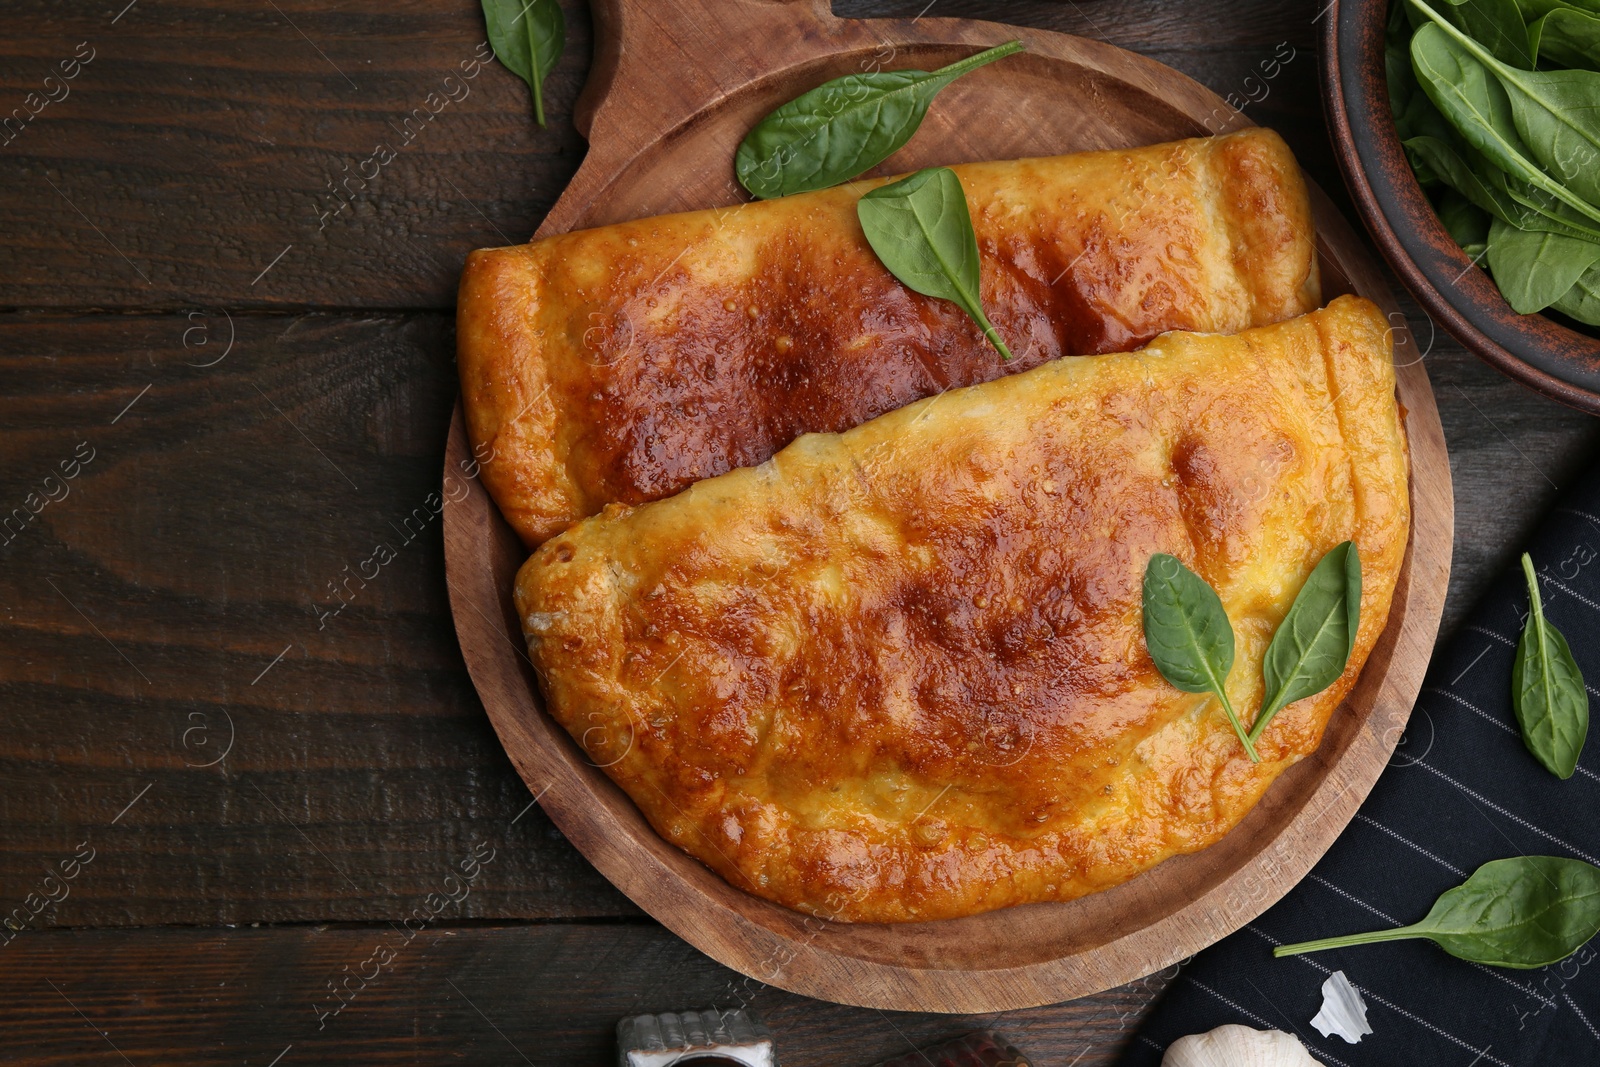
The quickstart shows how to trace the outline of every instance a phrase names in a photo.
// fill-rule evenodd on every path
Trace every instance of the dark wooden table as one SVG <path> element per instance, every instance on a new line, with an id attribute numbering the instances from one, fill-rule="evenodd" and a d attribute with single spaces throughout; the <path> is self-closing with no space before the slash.
<path id="1" fill-rule="evenodd" d="M 1161 976 L 1078 1002 L 982 1019 L 890 1014 L 816 1003 L 741 979 L 664 932 L 596 874 L 544 817 L 502 753 L 464 670 L 447 610 L 438 522 L 404 544 L 399 529 L 438 484 L 444 435 L 455 396 L 452 319 L 455 278 L 467 250 L 526 238 L 585 153 L 569 117 L 589 64 L 588 11 L 570 1 L 567 56 L 550 81 L 549 129 L 533 126 L 527 89 L 497 65 L 446 85 L 485 37 L 473 0 L 9 1 L 0 54 L 0 115 L 37 113 L 0 131 L 0 726 L 0 910 L 20 933 L 0 928 L 0 1059 L 21 1064 L 607 1063 L 616 1019 L 633 1011 L 750 1004 L 775 1027 L 785 1067 L 864 1064 L 979 1024 L 1000 1027 L 1047 1064 L 1108 1064 L 1163 981 Z M 1150 55 L 1250 104 L 1247 113 L 1284 133 L 1312 174 L 1347 207 L 1317 99 L 1315 3 L 1248 0 L 1221 8 L 1160 0 L 937 0 L 930 14 L 998 19 L 1101 38 Z M 1558 491 L 1592 459 L 1600 424 L 1529 393 L 1481 365 L 1412 308 L 1452 448 L 1458 528 L 1446 633 Z M 928 0 L 847 0 L 840 15 L 915 15 Z M 453 93 L 375 175 L 368 157 Z M 404 546 L 375 579 L 346 584 L 380 542 Z M 1273 82 L 1246 81 L 1286 41 L 1296 53 Z M 449 879 L 472 854 L 483 860 L 469 883 Z"/>

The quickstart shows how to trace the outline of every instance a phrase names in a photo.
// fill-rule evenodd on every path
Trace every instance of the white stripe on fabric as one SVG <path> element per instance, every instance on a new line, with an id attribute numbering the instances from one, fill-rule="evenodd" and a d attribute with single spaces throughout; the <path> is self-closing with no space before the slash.
<path id="1" fill-rule="evenodd" d="M 1396 919 L 1331 882 L 1315 874 L 1308 874 L 1307 880 L 1314 881 L 1354 904 L 1377 916 L 1395 928 L 1406 924 Z M 1474 968 L 1509 985 L 1518 991 L 1548 1006 L 1556 1006 L 1553 997 L 1542 996 L 1531 985 L 1524 986 L 1508 976 L 1494 969 L 1481 964 L 1464 961 Z"/>
<path id="2" fill-rule="evenodd" d="M 1417 1024 L 1460 1047 L 1478 1054 L 1480 1059 L 1501 1067 L 1516 1067 L 1508 1062 L 1489 1055 L 1487 1049 L 1480 1050 L 1438 1026 L 1406 1010 L 1378 995 L 1366 986 L 1354 986 L 1364 997 Z M 1331 975 L 1334 971 L 1303 954 L 1295 958 L 1325 975 Z M 1281 943 L 1252 926 L 1247 928 L 1276 947 Z"/>
<path id="3" fill-rule="evenodd" d="M 1372 826 L 1430 859 L 1451 872 L 1464 879 L 1468 876 L 1467 872 L 1457 867 L 1367 815 L 1359 812 L 1355 818 Z"/>
<path id="4" fill-rule="evenodd" d="M 1563 994 L 1563 998 L 1591 1034 L 1600 1042 L 1600 1032 L 1581 1010 L 1573 999 L 1569 994 Z"/>
<path id="5" fill-rule="evenodd" d="M 1478 625 L 1468 625 L 1466 629 L 1485 635 L 1514 648 L 1517 642 L 1497 632 Z"/>
<path id="6" fill-rule="evenodd" d="M 1561 591 L 1600 613 L 1600 603 L 1586 597 L 1547 575 L 1540 576 L 1544 583 Z"/>
<path id="7" fill-rule="evenodd" d="M 1494 715 L 1479 708 L 1454 692 L 1438 687 L 1427 687 L 1424 692 L 1446 697 L 1458 703 L 1503 730 L 1516 736 L 1520 736 L 1520 730 L 1517 726 L 1504 722 Z M 1592 780 L 1600 781 L 1600 775 L 1579 764 L 1576 768 L 1579 773 Z M 1595 697 L 1600 697 L 1600 690 L 1585 686 Z"/>
<path id="8" fill-rule="evenodd" d="M 1429 764 L 1419 762 L 1420 766 L 1436 775 L 1469 797 L 1552 842 L 1562 846 L 1575 856 L 1600 867 L 1600 861 L 1524 818 L 1493 802 Z"/>

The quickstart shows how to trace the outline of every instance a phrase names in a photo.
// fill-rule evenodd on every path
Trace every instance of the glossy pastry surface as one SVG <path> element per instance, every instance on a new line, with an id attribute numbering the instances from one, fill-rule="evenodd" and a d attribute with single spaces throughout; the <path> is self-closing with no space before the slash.
<path id="1" fill-rule="evenodd" d="M 704 481 L 657 503 L 612 507 L 544 543 L 518 574 L 516 600 L 551 713 L 631 797 L 659 832 L 743 889 L 796 909 L 850 921 L 909 921 L 959 916 L 1024 902 L 1068 899 L 1118 884 L 1170 856 L 1207 847 L 1238 823 L 1280 772 L 1312 751 L 1384 627 L 1409 534 L 1408 470 L 1386 318 L 1369 301 L 1343 296 L 1321 311 L 1233 336 L 1166 334 L 1140 352 L 1069 359 L 909 405 L 842 434 L 805 435 L 765 463 Z M 1282 710 L 1258 742 L 1263 763 L 1252 765 L 1214 700 L 1168 686 L 1149 659 L 1140 627 L 1140 583 L 1151 553 L 1172 552 L 1219 590 L 1239 646 L 1227 689 L 1247 723 L 1261 702 L 1260 660 L 1270 635 L 1320 556 L 1346 538 L 1358 543 L 1364 576 L 1360 633 L 1344 676 L 1329 689 Z"/>
<path id="2" fill-rule="evenodd" d="M 926 396 L 1031 368 L 1063 355 L 1127 351 L 1168 330 L 1232 332 L 1305 313 L 1320 303 L 1307 190 L 1292 155 L 1274 132 L 1251 128 L 1231 134 L 1125 150 L 958 166 L 980 248 L 983 305 L 1017 358 L 1005 364 L 959 307 L 910 292 L 883 268 L 866 243 L 854 213 L 857 198 L 886 179 L 716 210 L 649 218 L 471 254 L 461 281 L 458 317 L 458 357 L 468 430 L 489 491 L 529 548 L 610 502 L 633 504 L 669 496 L 700 479 L 762 462 L 802 433 L 844 430 Z"/>

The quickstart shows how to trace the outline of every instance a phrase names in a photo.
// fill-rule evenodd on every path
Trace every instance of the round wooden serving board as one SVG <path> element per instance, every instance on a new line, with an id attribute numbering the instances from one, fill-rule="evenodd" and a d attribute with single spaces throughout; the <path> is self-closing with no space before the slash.
<path id="1" fill-rule="evenodd" d="M 1381 773 L 1406 723 L 1432 650 L 1445 595 L 1454 525 L 1450 472 L 1437 410 L 1416 344 L 1360 242 L 1319 189 L 1312 189 L 1325 293 L 1360 292 L 1393 313 L 1399 380 L 1412 452 L 1413 530 L 1386 630 L 1316 753 L 1283 775 L 1239 828 L 1203 853 L 1173 859 L 1119 887 L 1074 902 L 1028 905 L 958 920 L 896 925 L 852 925 L 809 918 L 743 893 L 658 836 L 630 801 L 544 711 L 510 598 L 514 573 L 527 555 L 474 478 L 459 409 L 448 440 L 446 475 L 471 490 L 445 511 L 445 549 L 453 613 L 466 663 L 505 749 L 554 822 L 599 870 L 652 916 L 713 958 L 764 983 L 814 997 L 881 1009 L 986 1012 L 1064 1001 L 1126 982 L 1179 961 L 1252 920 L 1294 885 L 1334 841 Z M 1142 145 L 1249 125 L 1212 93 L 1173 70 L 1108 45 L 1048 32 L 963 20 L 840 20 L 818 0 L 598 0 L 596 60 L 576 118 L 592 149 L 539 231 L 541 235 L 673 211 L 733 204 L 744 199 L 731 169 L 735 149 L 751 125 L 772 108 L 826 79 L 873 67 L 929 69 L 1015 37 L 1028 51 L 975 72 L 944 90 L 911 143 L 879 169 L 887 174 L 934 165 Z"/>

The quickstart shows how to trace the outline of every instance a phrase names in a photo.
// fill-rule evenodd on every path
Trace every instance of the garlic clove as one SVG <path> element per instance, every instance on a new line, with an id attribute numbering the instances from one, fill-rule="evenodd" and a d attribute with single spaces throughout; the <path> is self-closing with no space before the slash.
<path id="1" fill-rule="evenodd" d="M 1296 1037 L 1276 1030 L 1258 1031 L 1244 1025 L 1228 1024 L 1205 1033 L 1186 1036 L 1169 1046 L 1162 1061 L 1162 1067 L 1320 1067 Z"/>
<path id="2" fill-rule="evenodd" d="M 1323 1002 L 1320 1010 L 1310 1023 L 1326 1038 L 1335 1034 L 1351 1044 L 1359 1042 L 1362 1036 L 1374 1033 L 1367 1020 L 1366 1006 L 1359 993 L 1341 970 L 1333 973 L 1322 986 Z"/>

